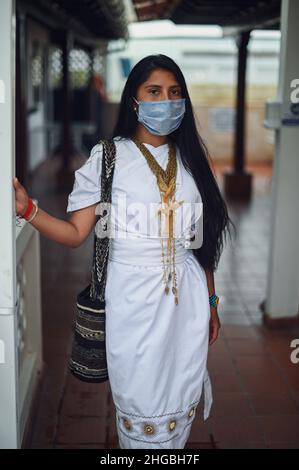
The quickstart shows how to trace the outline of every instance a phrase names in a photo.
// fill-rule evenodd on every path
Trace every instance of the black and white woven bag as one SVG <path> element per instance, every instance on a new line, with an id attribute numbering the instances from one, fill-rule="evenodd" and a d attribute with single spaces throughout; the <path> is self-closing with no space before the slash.
<path id="1" fill-rule="evenodd" d="M 93 260 L 91 274 L 91 282 L 86 288 L 77 295 L 77 307 L 76 316 L 74 324 L 74 331 L 71 354 L 69 361 L 69 369 L 73 375 L 82 381 L 89 382 L 102 382 L 109 380 L 106 357 L 105 326 L 105 290 L 107 275 L 107 268 L 109 251 L 111 239 L 109 236 L 111 223 L 110 219 L 111 213 L 111 202 L 112 184 L 115 164 L 116 150 L 113 139 L 109 140 L 102 140 L 98 143 L 103 143 L 103 152 L 101 178 L 101 188 L 100 213 L 97 218 L 94 240 Z"/>

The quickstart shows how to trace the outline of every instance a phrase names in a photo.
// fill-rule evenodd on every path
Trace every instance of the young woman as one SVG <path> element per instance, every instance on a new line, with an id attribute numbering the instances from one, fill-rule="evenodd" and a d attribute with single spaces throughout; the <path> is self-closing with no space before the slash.
<path id="1" fill-rule="evenodd" d="M 199 402 L 204 391 L 204 419 L 208 418 L 213 399 L 210 379 L 207 368 L 208 346 L 216 341 L 220 326 L 213 274 L 217 267 L 230 221 L 227 210 L 209 164 L 207 149 L 197 132 L 190 99 L 182 72 L 172 59 L 164 55 L 151 55 L 141 60 L 131 71 L 122 94 L 118 119 L 113 135 L 116 148 L 116 159 L 112 190 L 112 208 L 126 199 L 126 218 L 115 217 L 115 226 L 118 236 L 113 237 L 110 249 L 105 295 L 106 303 L 106 349 L 110 385 L 116 409 L 116 425 L 121 448 L 170 449 L 185 447 Z M 32 208 L 29 218 L 31 224 L 43 235 L 67 246 L 76 247 L 82 244 L 95 225 L 95 209 L 100 200 L 100 176 L 103 151 L 102 144 L 97 144 L 92 150 L 88 161 L 75 172 L 75 184 L 68 200 L 67 212 L 73 212 L 68 221 L 58 220 L 41 209 Z M 187 223 L 178 233 L 177 215 L 186 203 L 203 205 L 203 242 L 201 246 L 188 249 L 186 234 L 193 233 Z M 28 212 L 28 194 L 20 183 L 15 180 L 16 212 L 21 216 Z M 136 211 L 143 214 L 136 225 Z M 159 210 L 150 212 L 151 203 Z M 149 220 L 151 227 L 143 223 Z"/>

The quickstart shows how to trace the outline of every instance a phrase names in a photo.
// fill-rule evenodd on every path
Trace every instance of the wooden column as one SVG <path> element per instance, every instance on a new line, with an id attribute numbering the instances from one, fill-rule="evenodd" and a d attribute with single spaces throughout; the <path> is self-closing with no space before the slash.
<path id="1" fill-rule="evenodd" d="M 71 161 L 74 149 L 73 150 L 72 131 L 71 125 L 72 121 L 72 92 L 69 71 L 69 58 L 73 45 L 73 38 L 72 33 L 66 30 L 61 33 L 61 43 L 63 54 L 62 60 L 63 62 L 63 82 L 62 89 L 63 87 L 62 96 L 63 105 L 62 118 L 62 126 L 61 139 L 62 147 L 61 166 L 57 176 L 57 189 L 71 189 L 73 182 L 73 173 L 71 167 Z"/>
<path id="2" fill-rule="evenodd" d="M 239 34 L 236 38 L 236 43 L 238 47 L 238 72 L 237 83 L 236 106 L 235 133 L 234 153 L 233 170 L 224 174 L 224 188 L 226 196 L 232 199 L 247 199 L 251 197 L 252 183 L 252 175 L 245 170 L 245 119 L 246 115 L 245 111 L 246 99 L 246 75 L 247 53 L 247 47 L 250 36 L 250 30 Z"/>
<path id="3" fill-rule="evenodd" d="M 65 31 L 63 37 L 62 45 L 63 55 L 63 143 L 63 169 L 69 169 L 69 164 L 72 150 L 71 137 L 71 87 L 69 73 L 69 56 L 71 49 L 71 39 L 69 31 Z"/>

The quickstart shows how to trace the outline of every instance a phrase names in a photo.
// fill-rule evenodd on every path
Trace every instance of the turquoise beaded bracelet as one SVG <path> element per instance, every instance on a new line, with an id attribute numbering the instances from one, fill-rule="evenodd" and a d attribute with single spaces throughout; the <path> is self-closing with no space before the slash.
<path id="1" fill-rule="evenodd" d="M 209 302 L 211 306 L 216 308 L 219 302 L 219 298 L 215 293 L 210 296 L 209 297 Z"/>

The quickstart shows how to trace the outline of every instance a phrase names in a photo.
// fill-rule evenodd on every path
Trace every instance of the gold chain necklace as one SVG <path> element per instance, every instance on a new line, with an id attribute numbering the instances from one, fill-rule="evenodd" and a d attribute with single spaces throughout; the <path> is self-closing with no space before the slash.
<path id="1" fill-rule="evenodd" d="M 161 198 L 161 204 L 157 212 L 159 217 L 160 229 L 160 235 L 162 251 L 163 278 L 163 282 L 165 286 L 164 290 L 165 294 L 169 294 L 169 288 L 168 284 L 171 279 L 173 284 L 172 291 L 174 298 L 175 304 L 178 304 L 177 276 L 175 266 L 175 258 L 176 250 L 173 236 L 174 218 L 174 211 L 185 201 L 176 201 L 174 196 L 176 187 L 177 163 L 175 148 L 172 142 L 168 142 L 168 160 L 166 170 L 163 170 L 146 146 L 134 138 L 132 140 L 136 145 L 146 159 L 151 171 L 155 174 Z M 165 264 L 165 254 L 162 233 L 162 217 L 164 214 L 166 221 L 167 247 L 167 258 Z M 172 269 L 171 266 L 171 259 L 172 261 Z"/>

